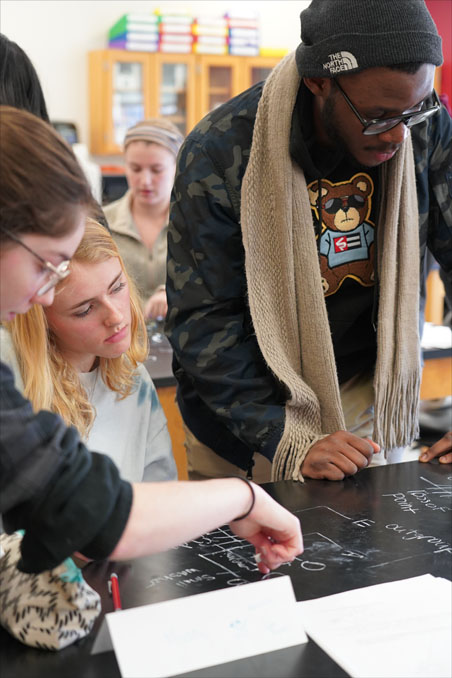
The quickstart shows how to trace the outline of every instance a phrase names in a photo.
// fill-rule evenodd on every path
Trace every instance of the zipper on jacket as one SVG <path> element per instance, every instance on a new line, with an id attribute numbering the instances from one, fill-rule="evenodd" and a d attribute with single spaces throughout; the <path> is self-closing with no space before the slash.
<path id="1" fill-rule="evenodd" d="M 377 332 L 378 320 L 379 292 L 378 258 L 378 254 L 379 220 L 381 209 L 382 192 L 381 190 L 383 177 L 382 176 L 382 170 L 380 167 L 379 172 L 379 199 L 376 208 L 375 221 L 376 229 L 375 227 L 374 250 L 374 290 L 372 308 L 371 317 L 371 321 L 374 331 Z"/>
<path id="2" fill-rule="evenodd" d="M 315 224 L 315 228 L 317 237 L 317 241 L 318 255 L 320 260 L 320 239 L 322 231 L 322 206 L 321 183 L 321 178 L 318 178 L 317 185 L 318 194 L 317 203 L 317 216 L 318 214 L 317 220 Z"/>

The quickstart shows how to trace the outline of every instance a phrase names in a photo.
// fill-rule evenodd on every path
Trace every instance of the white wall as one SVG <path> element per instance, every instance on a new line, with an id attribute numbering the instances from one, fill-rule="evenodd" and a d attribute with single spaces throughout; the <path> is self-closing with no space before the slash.
<path id="1" fill-rule="evenodd" d="M 78 127 L 82 142 L 87 143 L 89 135 L 87 60 L 87 51 L 106 48 L 108 30 L 121 15 L 130 12 L 149 12 L 158 8 L 162 11 L 187 11 L 193 14 L 212 14 L 220 16 L 237 2 L 241 10 L 249 9 L 260 16 L 261 46 L 294 49 L 299 42 L 299 12 L 309 5 L 310 0 L 210 0 L 184 1 L 163 0 L 155 2 L 148 0 L 0 0 L 0 31 L 21 46 L 31 59 L 38 73 L 43 89 L 50 117 L 55 120 L 66 120 L 75 122 Z"/>

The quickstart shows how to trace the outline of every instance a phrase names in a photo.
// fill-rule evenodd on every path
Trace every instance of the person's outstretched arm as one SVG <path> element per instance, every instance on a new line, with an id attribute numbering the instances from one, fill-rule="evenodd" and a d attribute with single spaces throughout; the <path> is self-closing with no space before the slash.
<path id="1" fill-rule="evenodd" d="M 213 480 L 195 483 L 131 484 L 120 479 L 118 469 L 108 456 L 86 450 L 74 428 L 67 428 L 58 416 L 50 412 L 34 413 L 30 404 L 14 387 L 13 374 L 0 362 L 0 509 L 5 530 L 10 533 L 18 529 L 24 529 L 19 567 L 23 572 L 38 573 L 56 566 L 73 553 L 82 553 L 87 559 L 131 558 L 166 549 L 200 535 L 244 514 L 251 507 L 252 495 L 250 488 L 240 479 Z M 260 569 L 264 573 L 266 567 L 275 567 L 285 560 L 292 560 L 302 549 L 299 520 L 276 503 L 260 488 L 253 485 L 257 500 L 248 518 L 233 524 L 232 529 L 253 543 L 263 557 Z"/>
<path id="2" fill-rule="evenodd" d="M 234 478 L 194 482 L 180 482 L 153 484 L 134 484 L 132 507 L 126 527 L 110 558 L 114 560 L 129 559 L 168 549 L 197 537 L 228 522 L 234 533 L 252 543 L 260 555 L 259 569 L 263 574 L 285 562 L 291 561 L 304 549 L 299 520 L 275 501 L 259 486 L 251 484 L 256 498 L 249 516 L 241 520 L 233 521 L 248 511 L 252 503 L 252 491 L 244 481 Z"/>

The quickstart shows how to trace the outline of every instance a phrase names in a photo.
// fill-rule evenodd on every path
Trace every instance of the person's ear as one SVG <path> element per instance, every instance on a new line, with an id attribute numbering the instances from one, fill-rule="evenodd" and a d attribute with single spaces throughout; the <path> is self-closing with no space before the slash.
<path id="1" fill-rule="evenodd" d="M 331 78 L 323 78 L 319 77 L 311 78 L 305 77 L 303 79 L 304 83 L 314 96 L 321 97 L 319 98 L 326 99 L 329 95 L 331 90 L 332 82 Z"/>

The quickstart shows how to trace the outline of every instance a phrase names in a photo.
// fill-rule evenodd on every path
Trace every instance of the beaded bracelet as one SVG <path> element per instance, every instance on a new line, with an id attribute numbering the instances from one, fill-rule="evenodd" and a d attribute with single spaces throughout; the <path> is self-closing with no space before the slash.
<path id="1" fill-rule="evenodd" d="M 251 491 L 252 495 L 252 500 L 250 508 L 242 515 L 234 519 L 234 523 L 236 521 L 242 520 L 249 516 L 254 507 L 256 498 L 254 489 L 251 482 L 246 478 L 242 476 L 231 476 L 231 477 L 240 479 L 241 480 L 247 484 Z"/>

